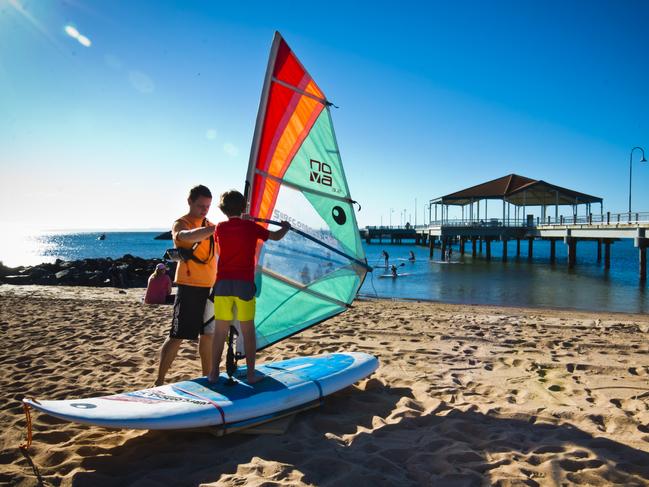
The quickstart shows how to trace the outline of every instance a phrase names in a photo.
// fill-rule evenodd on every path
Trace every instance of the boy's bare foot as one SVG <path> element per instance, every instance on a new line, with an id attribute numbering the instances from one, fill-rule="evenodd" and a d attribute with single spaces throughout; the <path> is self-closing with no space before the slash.
<path id="1" fill-rule="evenodd" d="M 247 383 L 251 385 L 255 384 L 263 380 L 265 377 L 264 375 L 260 375 L 258 376 L 255 375 L 251 376 L 247 376 Z"/>
<path id="2" fill-rule="evenodd" d="M 207 377 L 208 381 L 211 384 L 216 384 L 214 383 L 218 382 L 219 376 L 219 371 L 218 370 L 210 372 Z"/>

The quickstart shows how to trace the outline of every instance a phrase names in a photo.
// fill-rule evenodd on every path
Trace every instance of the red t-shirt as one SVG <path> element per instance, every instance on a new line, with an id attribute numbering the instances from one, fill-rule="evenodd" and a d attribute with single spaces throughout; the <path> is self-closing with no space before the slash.
<path id="1" fill-rule="evenodd" d="M 216 235 L 219 251 L 219 258 L 217 266 L 217 280 L 229 279 L 234 280 L 254 281 L 255 261 L 256 246 L 258 240 L 266 241 L 269 237 L 269 231 L 251 220 L 244 220 L 236 217 L 218 224 L 216 228 Z"/>

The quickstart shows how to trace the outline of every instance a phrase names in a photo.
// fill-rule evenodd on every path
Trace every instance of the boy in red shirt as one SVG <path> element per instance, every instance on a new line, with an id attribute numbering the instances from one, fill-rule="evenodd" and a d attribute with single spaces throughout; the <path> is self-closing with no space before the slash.
<path id="1" fill-rule="evenodd" d="M 232 190 L 222 194 L 219 207 L 228 218 L 226 222 L 219 223 L 216 228 L 216 239 L 218 243 L 219 253 L 216 282 L 214 287 L 215 329 L 213 345 L 212 368 L 207 380 L 213 383 L 218 380 L 221 357 L 229 328 L 234 318 L 234 309 L 236 308 L 245 345 L 248 384 L 254 384 L 262 379 L 255 376 L 256 338 L 254 324 L 256 287 L 254 283 L 255 257 L 258 240 L 281 240 L 290 229 L 290 223 L 283 221 L 281 230 L 271 232 L 253 221 L 240 218 L 246 207 L 245 197 L 239 192 Z"/>

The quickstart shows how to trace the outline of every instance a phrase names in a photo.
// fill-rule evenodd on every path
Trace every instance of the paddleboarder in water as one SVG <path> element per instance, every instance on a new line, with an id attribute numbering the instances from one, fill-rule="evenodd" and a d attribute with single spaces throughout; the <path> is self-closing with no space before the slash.
<path id="1" fill-rule="evenodd" d="M 383 250 L 382 253 L 382 255 L 384 259 L 385 267 L 387 268 L 389 265 L 389 255 L 387 251 L 385 250 Z"/>
<path id="2" fill-rule="evenodd" d="M 408 260 L 412 262 L 414 262 L 416 259 L 415 255 L 413 251 L 409 251 L 409 255 Z"/>

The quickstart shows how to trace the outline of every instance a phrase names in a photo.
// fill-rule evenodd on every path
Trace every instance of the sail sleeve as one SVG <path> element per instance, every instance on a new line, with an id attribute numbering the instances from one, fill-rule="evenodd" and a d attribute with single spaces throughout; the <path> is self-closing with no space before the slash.
<path id="1" fill-rule="evenodd" d="M 359 233 L 353 205 L 333 127 L 329 104 L 324 94 L 280 35 L 276 32 L 272 47 L 252 147 L 246 189 L 250 215 L 261 220 L 287 220 L 298 231 L 290 232 L 279 242 L 268 241 L 259 249 L 256 280 L 258 290 L 256 324 L 258 348 L 263 348 L 346 310 L 356 296 L 367 271 L 366 260 Z"/>

